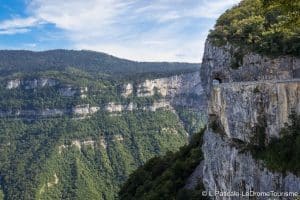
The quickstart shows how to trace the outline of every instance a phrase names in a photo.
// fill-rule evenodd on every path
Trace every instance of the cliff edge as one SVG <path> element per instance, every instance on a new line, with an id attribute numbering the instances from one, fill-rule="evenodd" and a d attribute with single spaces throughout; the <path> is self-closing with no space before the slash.
<path id="1" fill-rule="evenodd" d="M 201 71 L 201 79 L 208 98 L 208 127 L 204 135 L 204 142 L 202 149 L 204 155 L 203 172 L 203 182 L 207 191 L 213 192 L 235 192 L 239 194 L 245 194 L 244 199 L 266 199 L 271 197 L 277 199 L 294 199 L 293 195 L 300 191 L 300 179 L 297 161 L 292 163 L 297 156 L 297 142 L 299 135 L 298 125 L 300 119 L 296 117 L 291 121 L 291 116 L 298 116 L 300 112 L 300 63 L 298 47 L 299 39 L 295 39 L 300 30 L 292 26 L 299 22 L 298 14 L 278 0 L 270 2 L 257 0 L 253 1 L 244 0 L 237 6 L 226 12 L 219 18 L 215 27 L 207 39 Z M 214 199 L 240 199 L 240 196 L 221 196 L 215 195 Z M 289 50 L 285 49 L 285 45 L 294 40 Z M 291 159 L 280 160 L 285 154 Z M 273 20 L 269 19 L 272 13 Z"/>
<path id="2" fill-rule="evenodd" d="M 283 127 L 289 122 L 289 116 L 293 110 L 300 114 L 300 81 L 298 72 L 300 65 L 300 59 L 289 56 L 284 56 L 277 58 L 271 58 L 253 53 L 249 53 L 243 57 L 243 65 L 237 69 L 231 69 L 232 54 L 227 49 L 235 49 L 229 45 L 222 47 L 217 47 L 211 44 L 209 39 L 206 44 L 205 53 L 203 60 L 201 77 L 209 99 L 208 106 L 208 123 L 210 124 L 204 135 L 204 143 L 202 147 L 204 155 L 203 180 L 206 189 L 212 192 L 216 191 L 225 192 L 238 192 L 246 194 L 248 192 L 300 192 L 300 177 L 290 172 L 284 173 L 276 172 L 267 168 L 263 161 L 254 158 L 247 146 L 256 144 L 255 138 L 259 137 L 258 127 L 263 126 L 263 131 L 265 135 L 263 143 L 267 145 L 272 139 L 281 137 L 280 132 Z M 225 199 L 220 197 L 216 197 L 216 199 Z M 234 199 L 229 196 L 228 199 Z"/>

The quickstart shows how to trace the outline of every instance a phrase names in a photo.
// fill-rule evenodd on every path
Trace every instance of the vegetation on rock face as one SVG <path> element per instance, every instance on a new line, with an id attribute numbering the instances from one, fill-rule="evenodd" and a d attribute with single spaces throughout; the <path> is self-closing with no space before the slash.
<path id="1" fill-rule="evenodd" d="M 0 200 L 3 200 L 4 199 L 4 195 L 1 189 L 0 192 Z"/>
<path id="2" fill-rule="evenodd" d="M 261 145 L 252 147 L 252 151 L 255 157 L 259 159 L 263 160 L 267 167 L 273 170 L 281 172 L 291 172 L 300 175 L 300 161 L 299 163 L 300 157 L 300 116 L 293 112 L 290 116 L 290 123 L 286 124 L 285 128 L 282 129 L 280 133 L 281 138 L 277 139 L 273 138 L 268 145 Z"/>
<path id="3" fill-rule="evenodd" d="M 209 35 L 210 40 L 216 45 L 225 45 L 229 43 L 241 49 L 238 51 L 249 49 L 252 51 L 272 56 L 289 55 L 300 56 L 300 0 L 243 0 L 239 5 L 227 11 L 218 19 L 214 29 Z"/>
<path id="4" fill-rule="evenodd" d="M 121 200 L 150 200 L 181 199 L 185 200 L 192 199 L 206 199 L 200 195 L 204 189 L 201 183 L 199 183 L 199 187 L 194 190 L 188 190 L 184 188 L 187 179 L 203 158 L 201 147 L 203 141 L 202 136 L 203 138 L 204 129 L 199 133 L 194 135 L 187 146 L 181 147 L 179 151 L 175 153 L 168 152 L 165 156 L 152 158 L 144 165 L 140 167 L 133 173 L 122 187 L 119 194 Z"/>
<path id="5" fill-rule="evenodd" d="M 188 109 L 182 106 L 176 108 L 176 111 L 180 119 L 183 123 L 185 127 L 185 129 L 188 133 L 193 134 L 200 132 L 203 128 L 205 126 L 206 118 L 204 113 L 202 113 Z"/>

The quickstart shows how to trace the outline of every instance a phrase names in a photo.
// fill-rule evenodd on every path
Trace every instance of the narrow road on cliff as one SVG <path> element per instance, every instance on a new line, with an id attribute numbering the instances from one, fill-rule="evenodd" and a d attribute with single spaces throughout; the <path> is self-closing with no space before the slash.
<path id="1" fill-rule="evenodd" d="M 270 84 L 287 83 L 295 83 L 300 82 L 300 78 L 296 78 L 296 79 L 277 80 L 269 80 L 255 81 L 239 82 L 235 82 L 221 83 L 218 85 L 213 85 L 216 86 L 226 87 L 237 86 L 242 86 L 264 84 Z"/>

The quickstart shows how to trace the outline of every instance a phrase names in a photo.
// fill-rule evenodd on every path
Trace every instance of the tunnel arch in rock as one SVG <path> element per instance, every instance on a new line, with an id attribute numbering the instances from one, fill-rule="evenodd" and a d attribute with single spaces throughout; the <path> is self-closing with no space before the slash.
<path id="1" fill-rule="evenodd" d="M 219 84 L 227 82 L 226 79 L 225 75 L 223 73 L 219 72 L 215 72 L 214 74 L 213 72 L 212 80 L 212 84 L 215 85 L 219 85 Z"/>

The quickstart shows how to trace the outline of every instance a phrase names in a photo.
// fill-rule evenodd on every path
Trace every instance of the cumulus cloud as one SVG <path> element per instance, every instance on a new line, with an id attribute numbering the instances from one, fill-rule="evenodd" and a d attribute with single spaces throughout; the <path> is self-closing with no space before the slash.
<path id="1" fill-rule="evenodd" d="M 135 0 L 63 0 L 30 0 L 27 7 L 29 17 L 22 19 L 14 19 L 0 22 L 0 34 L 3 34 L 15 31 L 27 31 L 32 27 L 44 23 L 48 23 L 53 25 L 64 32 L 65 39 L 70 41 L 75 49 L 89 49 L 99 51 L 103 51 L 117 56 L 137 60 L 156 60 L 200 62 L 205 39 L 209 29 L 212 28 L 213 20 L 225 10 L 240 1 L 238 0 L 217 0 L 213 1 L 205 0 L 155 0 L 151 1 Z"/>
<path id="2" fill-rule="evenodd" d="M 67 0 L 63 1 L 59 0 L 33 0 L 29 3 L 28 8 L 34 17 L 50 22 L 54 24 L 59 28 L 72 31 L 86 31 L 86 32 L 99 29 L 100 27 L 114 23 L 118 15 L 126 10 L 130 4 L 130 1 L 124 3 L 119 0 Z"/>

